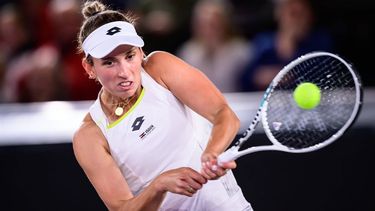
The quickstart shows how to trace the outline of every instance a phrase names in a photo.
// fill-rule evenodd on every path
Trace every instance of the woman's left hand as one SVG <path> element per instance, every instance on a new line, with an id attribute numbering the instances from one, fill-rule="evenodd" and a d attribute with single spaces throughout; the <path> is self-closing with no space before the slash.
<path id="1" fill-rule="evenodd" d="M 217 154 L 210 152 L 204 152 L 202 155 L 201 159 L 202 165 L 201 173 L 206 179 L 211 180 L 215 180 L 226 174 L 226 173 L 229 169 L 233 169 L 236 168 L 236 162 L 234 161 L 227 162 L 225 163 L 221 166 L 218 165 L 217 160 Z"/>

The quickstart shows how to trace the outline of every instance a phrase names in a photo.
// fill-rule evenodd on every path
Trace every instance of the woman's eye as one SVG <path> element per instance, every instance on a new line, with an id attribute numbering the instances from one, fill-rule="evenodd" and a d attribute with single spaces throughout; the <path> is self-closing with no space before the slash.
<path id="1" fill-rule="evenodd" d="M 108 66 L 110 66 L 114 63 L 111 61 L 105 61 L 104 60 L 103 65 Z"/>
<path id="2" fill-rule="evenodd" d="M 132 54 L 130 54 L 126 56 L 126 59 L 131 59 L 136 55 Z"/>

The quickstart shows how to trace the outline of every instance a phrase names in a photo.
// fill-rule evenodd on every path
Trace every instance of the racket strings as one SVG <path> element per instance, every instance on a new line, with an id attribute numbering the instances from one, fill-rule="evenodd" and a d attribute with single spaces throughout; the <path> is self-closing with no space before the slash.
<path id="1" fill-rule="evenodd" d="M 355 85 L 352 74 L 346 65 L 334 57 L 328 56 L 320 56 L 315 58 L 305 60 L 288 71 L 280 80 L 275 87 L 268 100 L 268 105 L 265 119 L 267 124 L 263 126 L 271 133 L 278 142 L 287 147 L 293 149 L 302 149 L 317 145 L 327 140 L 335 134 L 347 122 L 351 115 L 356 102 Z M 311 110 L 304 110 L 299 108 L 294 101 L 293 94 L 294 89 L 302 82 L 310 82 L 315 84 L 321 88 L 321 102 L 317 107 Z"/>

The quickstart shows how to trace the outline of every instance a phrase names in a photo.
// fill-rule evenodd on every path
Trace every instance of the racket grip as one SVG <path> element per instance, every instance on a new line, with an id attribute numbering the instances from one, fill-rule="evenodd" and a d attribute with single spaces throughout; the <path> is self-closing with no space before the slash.
<path id="1" fill-rule="evenodd" d="M 234 146 L 224 152 L 218 156 L 217 162 L 219 166 L 222 166 L 223 164 L 224 163 L 235 160 L 235 158 L 236 160 L 238 155 L 238 151 L 237 147 Z"/>

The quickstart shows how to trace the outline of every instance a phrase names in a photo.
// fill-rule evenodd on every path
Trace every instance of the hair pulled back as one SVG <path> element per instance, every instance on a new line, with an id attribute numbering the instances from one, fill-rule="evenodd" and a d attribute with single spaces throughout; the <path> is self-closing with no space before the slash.
<path id="1" fill-rule="evenodd" d="M 78 48 L 79 52 L 83 52 L 82 46 L 83 42 L 87 37 L 91 33 L 96 29 L 101 26 L 108 23 L 116 21 L 124 21 L 133 24 L 135 23 L 135 17 L 128 13 L 125 14 L 119 11 L 112 10 L 101 2 L 97 0 L 92 1 L 86 1 L 83 5 L 81 12 L 84 18 L 84 20 L 81 26 L 78 36 Z"/>

